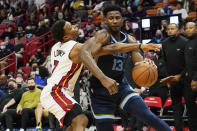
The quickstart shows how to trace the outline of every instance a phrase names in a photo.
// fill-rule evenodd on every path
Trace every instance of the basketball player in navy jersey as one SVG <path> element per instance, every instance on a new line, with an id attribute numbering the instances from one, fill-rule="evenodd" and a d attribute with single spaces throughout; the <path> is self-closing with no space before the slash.
<path id="1" fill-rule="evenodd" d="M 68 126 L 67 131 L 84 131 L 89 121 L 87 117 L 88 115 L 83 113 L 81 106 L 72 98 L 74 94 L 73 95 L 73 90 L 75 86 L 76 81 L 78 78 L 80 73 L 83 66 L 79 56 L 82 48 L 84 44 L 79 43 L 75 40 L 79 36 L 77 25 L 71 25 L 69 21 L 60 20 L 55 23 L 52 27 L 51 32 L 53 37 L 58 43 L 54 44 L 51 50 L 51 62 L 53 71 L 51 77 L 47 81 L 47 86 L 43 87 L 42 93 L 40 99 L 42 106 L 48 111 L 55 115 L 59 122 L 61 127 L 64 126 Z M 100 48 L 99 52 L 92 47 L 92 55 L 95 56 L 106 55 L 115 53 L 119 53 L 132 51 L 140 48 L 145 51 L 152 50 L 158 50 L 160 46 L 151 44 L 139 46 L 136 42 L 135 44 L 129 44 L 121 45 L 123 44 L 109 45 L 104 45 Z M 98 66 L 97 68 L 94 68 L 94 72 L 97 72 L 96 76 L 101 82 L 104 87 L 112 94 L 118 93 L 117 87 L 118 83 L 114 80 L 106 76 L 103 72 L 99 72 L 98 73 Z M 94 44 L 94 43 L 98 41 L 90 41 Z M 91 57 L 89 58 L 93 61 Z"/>
<path id="2" fill-rule="evenodd" d="M 103 11 L 104 21 L 106 28 L 100 31 L 84 45 L 81 51 L 80 56 L 82 61 L 94 75 L 90 79 L 90 92 L 91 104 L 96 124 L 97 131 L 113 131 L 113 119 L 115 118 L 114 114 L 117 106 L 126 111 L 129 115 L 133 115 L 147 124 L 152 127 L 159 131 L 172 131 L 169 127 L 164 121 L 160 119 L 150 111 L 146 105 L 143 100 L 132 88 L 128 83 L 123 70 L 126 58 L 130 56 L 134 63 L 141 62 L 143 61 L 143 58 L 137 50 L 127 53 L 120 53 L 114 52 L 114 54 L 101 56 L 97 59 L 97 64 L 92 58 L 92 51 L 97 52 L 101 51 L 102 45 L 115 45 L 114 48 L 118 48 L 118 46 L 115 47 L 116 43 L 123 44 L 130 43 L 136 44 L 136 40 L 131 36 L 125 33 L 120 31 L 122 22 L 121 8 L 117 6 L 113 5 L 106 5 Z M 97 76 L 101 73 L 100 72 L 104 73 L 104 74 L 119 83 L 118 89 L 118 93 L 106 89 L 100 81 L 101 76 Z M 152 66 L 154 66 L 153 62 L 149 62 L 149 64 L 153 64 Z"/>

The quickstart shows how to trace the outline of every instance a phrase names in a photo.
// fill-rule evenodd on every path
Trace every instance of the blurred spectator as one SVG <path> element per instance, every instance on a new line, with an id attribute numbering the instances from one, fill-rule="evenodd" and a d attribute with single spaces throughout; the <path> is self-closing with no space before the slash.
<path id="1" fill-rule="evenodd" d="M 128 9 L 126 8 L 122 8 L 122 13 L 123 15 L 121 16 L 128 18 L 132 18 L 132 14 L 133 16 L 132 12 L 133 13 L 130 7 Z"/>
<path id="2" fill-rule="evenodd" d="M 49 31 L 49 27 L 46 26 L 47 21 L 43 21 L 45 20 L 41 21 L 40 21 L 38 25 L 39 26 L 37 32 L 36 30 L 36 35 L 39 36 L 40 36 L 48 32 Z"/>
<path id="3" fill-rule="evenodd" d="M 51 16 L 49 11 L 46 5 L 45 8 L 44 6 L 42 10 L 41 10 L 44 16 L 44 19 L 51 19 Z"/>
<path id="4" fill-rule="evenodd" d="M 137 10 L 137 11 L 133 13 L 133 17 L 137 19 L 138 21 L 142 18 L 146 16 L 146 12 L 143 7 L 142 5 L 138 5 Z"/>
<path id="5" fill-rule="evenodd" d="M 8 83 L 8 87 L 6 88 L 8 88 L 8 92 L 3 94 L 2 98 L 0 98 L 0 123 L 4 125 L 3 126 L 5 126 L 4 123 L 5 125 L 5 119 L 4 121 L 5 115 L 6 110 L 7 112 L 7 108 L 14 108 L 17 106 L 13 104 L 9 104 L 11 105 L 7 107 L 7 102 L 8 104 L 10 100 L 18 94 L 19 93 L 15 90 L 17 90 L 17 86 L 15 81 L 13 78 L 12 80 L 10 79 Z"/>
<path id="6" fill-rule="evenodd" d="M 15 9 L 15 15 L 18 16 L 22 15 L 24 13 L 21 8 L 21 7 L 18 6 L 18 3 L 17 6 Z"/>
<path id="7" fill-rule="evenodd" d="M 13 31 L 13 27 L 14 26 L 10 25 L 7 27 L 9 28 L 5 30 L 7 31 L 3 32 L 2 36 L 1 34 L 1 39 L 5 39 L 5 37 L 9 37 L 9 39 L 13 39 L 15 36 L 14 29 Z"/>
<path id="8" fill-rule="evenodd" d="M 162 2 L 164 3 L 164 7 L 163 10 L 166 15 L 170 15 L 174 12 L 173 11 L 172 9 L 168 7 L 168 2 Z"/>
<path id="9" fill-rule="evenodd" d="M 74 13 L 70 10 L 72 9 L 64 9 L 63 12 L 64 16 L 64 20 L 69 21 L 72 19 L 72 14 Z"/>
<path id="10" fill-rule="evenodd" d="M 157 8 L 157 11 L 156 16 L 165 16 L 166 14 L 163 9 L 164 8 Z"/>
<path id="11" fill-rule="evenodd" d="M 42 66 L 39 66 L 36 70 L 36 74 L 34 78 L 35 80 L 35 82 L 38 88 L 42 89 L 45 85 L 46 87 L 48 76 L 49 78 L 49 71 L 47 70 L 48 69 Z"/>
<path id="12" fill-rule="evenodd" d="M 0 23 L 3 23 L 1 22 L 7 18 L 7 13 L 5 9 L 1 9 L 3 10 L 0 10 Z"/>
<path id="13" fill-rule="evenodd" d="M 20 38 L 24 36 L 25 34 L 25 32 L 22 26 L 21 25 L 17 26 L 17 28 L 16 37 Z"/>
<path id="14" fill-rule="evenodd" d="M 22 77 L 16 77 L 16 80 L 17 86 L 19 89 L 22 88 L 26 88 L 27 86 L 27 85 L 24 81 Z"/>
<path id="15" fill-rule="evenodd" d="M 1 0 L 0 3 L 0 9 L 8 9 L 9 8 L 9 4 L 7 0 Z"/>
<path id="16" fill-rule="evenodd" d="M 38 65 L 42 65 L 44 63 L 45 59 L 45 58 L 42 51 L 40 50 L 42 49 L 37 49 L 37 52 L 34 56 L 33 54 L 29 60 L 30 65 L 34 64 L 32 63 L 37 63 Z M 35 71 L 35 70 L 34 69 L 34 71 Z"/>
<path id="17" fill-rule="evenodd" d="M 77 14 L 76 18 L 80 18 L 82 20 L 88 17 L 88 13 L 86 9 L 85 11 L 85 7 L 84 3 L 81 3 L 79 6 L 78 10 L 76 10 L 76 16 Z"/>
<path id="18" fill-rule="evenodd" d="M 18 105 L 17 104 L 17 109 L 10 109 L 5 113 L 6 125 L 7 129 L 8 129 L 12 130 L 13 128 L 12 124 L 13 120 L 17 118 L 19 119 L 21 116 L 21 124 L 23 131 L 26 130 L 28 122 L 31 122 L 28 120 L 32 117 L 35 117 L 34 112 L 34 108 L 36 107 L 40 100 L 40 97 L 41 91 L 35 87 L 35 82 L 33 78 L 29 78 L 27 82 L 29 90 L 24 93 L 23 94 L 21 99 Z"/>
<path id="19" fill-rule="evenodd" d="M 76 24 L 72 23 L 78 27 L 78 29 L 79 35 L 77 39 L 80 43 L 83 43 L 84 42 L 84 38 L 85 34 L 83 30 L 82 28 L 81 30 L 81 22 L 76 22 Z"/>
<path id="20" fill-rule="evenodd" d="M 14 51 L 14 45 L 10 43 L 10 40 L 8 36 L 6 36 L 4 42 L 1 43 L 1 47 L 0 51 L 1 49 L 0 58 L 4 57 L 8 55 Z"/>
<path id="21" fill-rule="evenodd" d="M 6 37 L 4 42 L 1 42 L 1 44 L 0 48 L 1 46 L 0 51 L 0 58 L 2 58 L 8 55 L 14 51 L 14 47 L 11 43 L 10 45 L 9 38 L 10 37 Z M 5 60 L 0 61 L 0 65 L 1 69 L 2 69 L 7 66 L 8 62 L 7 64 L 7 59 L 3 59 Z M 5 70 L 4 71 L 3 69 L 2 74 L 5 74 Z"/>
<path id="22" fill-rule="evenodd" d="M 183 20 L 187 18 L 188 15 L 186 9 L 183 8 L 183 3 L 182 2 L 178 2 L 176 6 L 177 9 L 173 11 L 173 14 L 181 14 L 181 16 Z"/>
<path id="23" fill-rule="evenodd" d="M 142 5 L 143 6 L 147 8 L 154 6 L 156 4 L 152 1 L 154 0 L 143 0 Z"/>
<path id="24" fill-rule="evenodd" d="M 14 10 L 15 12 L 14 8 L 10 7 L 8 11 L 7 18 L 7 20 L 12 21 L 13 21 L 15 16 L 15 14 Z"/>
<path id="25" fill-rule="evenodd" d="M 123 32 L 124 32 L 131 35 L 133 34 L 133 29 L 132 31 L 131 24 L 132 24 L 129 19 L 126 19 L 123 23 L 123 30 L 122 28 Z"/>
<path id="26" fill-rule="evenodd" d="M 23 14 L 27 12 L 26 11 L 28 7 L 28 3 L 24 0 L 20 0 L 18 3 L 18 7 L 21 9 Z"/>
<path id="27" fill-rule="evenodd" d="M 164 41 L 165 40 L 165 36 L 164 38 L 163 35 L 161 31 L 162 30 L 157 29 L 159 30 L 156 30 L 155 37 L 154 36 L 150 42 L 151 43 L 159 44 L 160 43 Z"/>
<path id="28" fill-rule="evenodd" d="M 15 8 L 17 7 L 17 0 L 10 0 L 10 7 Z"/>
<path id="29" fill-rule="evenodd" d="M 168 34 L 167 36 L 167 31 L 168 21 L 166 20 L 162 20 L 161 23 L 161 30 L 164 38 L 167 38 Z"/>
<path id="30" fill-rule="evenodd" d="M 30 0 L 30 4 L 28 5 L 28 9 L 27 10 L 28 14 L 31 14 L 36 12 L 37 10 L 37 8 L 34 2 L 34 0 Z"/>
<path id="31" fill-rule="evenodd" d="M 8 79 L 6 75 L 1 75 L 0 78 L 0 90 L 4 92 L 5 94 L 7 91 L 8 84 L 7 79 Z"/>
<path id="32" fill-rule="evenodd" d="M 6 109 L 12 108 L 10 109 L 15 109 L 20 100 L 22 96 L 22 94 L 27 90 L 24 88 L 19 88 L 17 83 L 15 79 L 12 78 L 8 80 L 8 89 L 12 89 L 14 87 L 13 95 L 11 95 L 10 99 L 4 104 L 2 112 L 4 113 L 8 110 Z M 16 80 L 19 82 L 20 79 Z"/>
<path id="33" fill-rule="evenodd" d="M 42 65 L 43 66 L 49 71 L 49 74 L 53 73 L 52 72 L 51 58 L 51 57 L 52 56 L 47 56 L 47 57 L 45 61 Z"/>
<path id="34" fill-rule="evenodd" d="M 22 43 L 19 41 L 19 37 L 15 37 L 15 44 L 14 49 L 17 61 L 17 67 L 22 66 L 23 65 L 23 61 L 18 61 L 19 58 L 23 58 L 23 54 L 25 49 L 24 43 Z"/>
<path id="35" fill-rule="evenodd" d="M 16 75 L 16 78 L 20 77 L 23 78 L 23 72 L 20 72 L 19 69 Z"/>

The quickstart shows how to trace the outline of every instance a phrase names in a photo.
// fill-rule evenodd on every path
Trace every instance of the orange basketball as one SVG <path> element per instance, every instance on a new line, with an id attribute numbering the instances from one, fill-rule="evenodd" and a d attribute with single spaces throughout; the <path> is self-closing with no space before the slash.
<path id="1" fill-rule="evenodd" d="M 143 61 L 145 62 L 140 62 L 139 64 L 135 65 L 132 71 L 132 76 L 134 81 L 137 85 L 145 87 L 149 87 L 151 86 L 157 81 L 158 77 L 158 72 L 156 67 L 152 65 L 151 65 L 147 62 Z"/>

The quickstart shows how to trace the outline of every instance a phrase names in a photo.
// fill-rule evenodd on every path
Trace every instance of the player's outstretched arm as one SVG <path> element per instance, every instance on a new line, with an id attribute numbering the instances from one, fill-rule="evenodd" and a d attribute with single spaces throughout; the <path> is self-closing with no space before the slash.
<path id="1" fill-rule="evenodd" d="M 117 85 L 118 87 L 118 83 L 114 80 L 106 76 L 99 68 L 94 60 L 92 56 L 92 54 L 94 54 L 99 51 L 108 39 L 109 38 L 109 34 L 105 31 L 101 31 L 101 33 L 96 34 L 95 37 L 94 37 L 90 39 L 84 44 L 82 48 L 79 56 L 81 60 L 87 68 L 91 71 L 94 76 L 98 78 L 104 87 L 108 90 L 111 95 L 116 93 L 118 92 Z"/>

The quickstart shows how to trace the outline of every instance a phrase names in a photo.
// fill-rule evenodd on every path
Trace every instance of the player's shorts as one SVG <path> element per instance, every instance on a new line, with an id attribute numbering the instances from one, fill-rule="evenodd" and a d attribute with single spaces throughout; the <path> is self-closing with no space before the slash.
<path id="1" fill-rule="evenodd" d="M 131 86 L 129 85 L 127 81 L 123 81 L 118 87 L 118 93 L 114 95 L 109 95 L 108 91 L 103 87 L 100 87 L 90 88 L 91 108 L 92 106 L 93 114 L 95 119 L 115 119 L 115 118 L 114 114 L 118 106 L 119 109 L 119 107 L 123 109 L 128 100 L 137 97 L 139 97 L 139 94 L 135 92 Z M 94 86 L 93 84 L 91 87 Z"/>
<path id="2" fill-rule="evenodd" d="M 61 128 L 63 125 L 65 116 L 71 111 L 73 107 L 76 107 L 76 106 L 73 105 L 79 104 L 69 95 L 68 96 L 68 91 L 67 91 L 63 88 L 60 87 L 56 85 L 47 85 L 42 91 L 40 99 L 40 101 L 43 107 L 48 111 L 55 115 L 55 117 L 59 120 Z M 74 115 L 70 115 L 71 118 L 68 118 L 70 122 L 71 120 L 72 122 L 72 118 L 76 117 L 77 115 L 82 113 L 82 109 L 77 106 L 77 108 L 75 109 L 75 113 Z"/>

